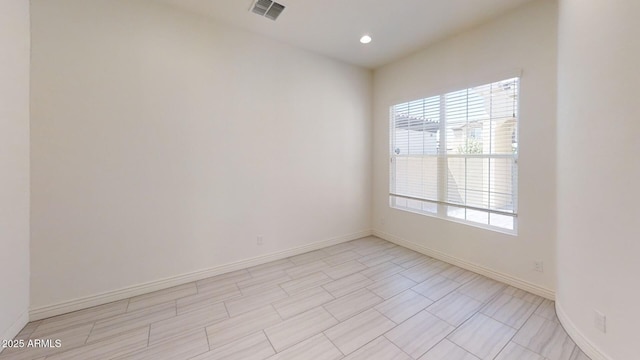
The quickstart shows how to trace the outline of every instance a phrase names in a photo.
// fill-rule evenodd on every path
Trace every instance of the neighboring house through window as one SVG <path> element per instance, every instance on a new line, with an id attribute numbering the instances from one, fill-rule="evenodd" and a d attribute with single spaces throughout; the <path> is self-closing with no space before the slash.
<path id="1" fill-rule="evenodd" d="M 390 132 L 391 151 L 390 182 L 390 205 L 394 208 L 430 215 L 510 233 L 516 233 L 518 168 L 518 112 L 519 78 L 511 78 L 505 80 L 395 105 L 391 107 Z"/>

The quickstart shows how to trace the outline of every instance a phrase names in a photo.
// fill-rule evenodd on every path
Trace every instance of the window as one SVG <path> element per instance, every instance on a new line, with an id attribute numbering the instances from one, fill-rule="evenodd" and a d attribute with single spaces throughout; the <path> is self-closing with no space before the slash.
<path id="1" fill-rule="evenodd" d="M 391 128 L 390 205 L 395 208 L 430 215 L 510 233 L 516 233 L 518 156 L 518 109 L 519 77 L 395 105 L 390 108 L 390 122 Z"/>

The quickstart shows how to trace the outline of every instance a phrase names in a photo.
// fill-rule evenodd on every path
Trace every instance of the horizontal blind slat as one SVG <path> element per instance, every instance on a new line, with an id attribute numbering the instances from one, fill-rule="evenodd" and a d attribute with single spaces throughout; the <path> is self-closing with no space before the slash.
<path id="1" fill-rule="evenodd" d="M 461 206 L 458 204 L 450 203 L 441 201 L 425 199 L 417 198 L 400 194 L 389 193 L 389 196 L 407 199 L 410 200 L 423 201 L 430 202 L 436 204 L 448 205 L 453 206 L 464 208 L 472 210 L 484 211 L 488 213 L 504 215 L 504 216 L 517 217 L 517 213 L 506 212 L 495 210 L 476 208 L 469 206 Z"/>

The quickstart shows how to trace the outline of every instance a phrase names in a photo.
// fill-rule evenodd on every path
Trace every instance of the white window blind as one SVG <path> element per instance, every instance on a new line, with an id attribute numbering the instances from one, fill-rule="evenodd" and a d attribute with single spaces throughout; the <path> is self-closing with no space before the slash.
<path id="1" fill-rule="evenodd" d="M 391 106 L 391 163 L 390 202 L 392 207 L 471 223 L 492 228 L 515 232 L 517 212 L 518 136 L 518 111 L 519 77 Z"/>

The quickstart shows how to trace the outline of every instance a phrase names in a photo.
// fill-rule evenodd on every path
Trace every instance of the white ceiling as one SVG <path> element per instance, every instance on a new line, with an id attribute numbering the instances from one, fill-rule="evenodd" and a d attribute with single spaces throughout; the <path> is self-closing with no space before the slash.
<path id="1" fill-rule="evenodd" d="M 375 68 L 412 53 L 433 42 L 488 20 L 523 4 L 531 0 L 313 0 L 278 0 L 287 7 L 276 22 L 249 12 L 253 0 L 156 0 L 187 10 L 208 16 L 218 21 L 235 26 L 343 61 L 369 68 Z M 359 43 L 359 38 L 364 34 L 370 34 L 374 40 L 366 46 Z"/>

